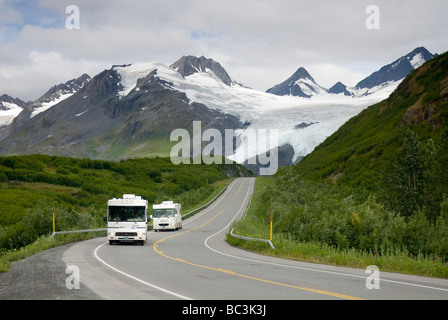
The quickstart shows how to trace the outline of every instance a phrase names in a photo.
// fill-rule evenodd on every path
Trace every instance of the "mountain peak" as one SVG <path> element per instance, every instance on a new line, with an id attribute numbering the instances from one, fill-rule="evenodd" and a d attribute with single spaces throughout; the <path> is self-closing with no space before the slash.
<path id="1" fill-rule="evenodd" d="M 337 82 L 336 84 L 331 87 L 328 91 L 330 93 L 335 94 L 339 94 L 343 93 L 346 96 L 351 96 L 350 92 L 347 90 L 347 86 L 340 82 Z"/>
<path id="2" fill-rule="evenodd" d="M 309 79 L 310 80 L 314 81 L 313 77 L 311 76 L 305 68 L 301 67 L 299 67 L 297 71 L 292 75 L 291 80 Z"/>
<path id="3" fill-rule="evenodd" d="M 198 57 L 190 55 L 188 56 L 184 56 L 170 66 L 173 70 L 174 69 L 180 73 L 184 77 L 186 77 L 196 73 L 207 72 L 207 69 L 212 71 L 222 82 L 229 86 L 234 83 L 224 68 L 217 62 L 212 59 L 203 56 Z"/>
<path id="4" fill-rule="evenodd" d="M 76 92 L 84 86 L 88 82 L 92 79 L 88 74 L 84 74 L 79 77 L 60 84 L 56 85 L 51 88 L 33 104 L 37 105 L 48 102 L 58 100 L 63 96 L 67 96 Z"/>
<path id="5" fill-rule="evenodd" d="M 267 90 L 266 92 L 269 93 L 281 96 L 287 95 L 303 97 L 310 98 L 316 94 L 327 93 L 327 90 L 316 83 L 312 76 L 311 76 L 305 68 L 299 67 L 293 75 L 283 82 Z"/>
<path id="6" fill-rule="evenodd" d="M 14 104 L 22 108 L 23 108 L 28 104 L 18 98 L 14 98 L 6 94 L 4 94 L 0 96 L 0 109 L 5 108 L 6 108 L 3 103 L 7 103 Z"/>
<path id="7" fill-rule="evenodd" d="M 425 62 L 433 58 L 435 55 L 431 54 L 426 48 L 422 47 L 418 47 L 406 55 L 383 67 L 379 71 L 375 72 L 363 80 L 358 83 L 355 88 L 360 89 L 364 88 L 371 89 L 374 87 L 381 85 L 387 82 L 401 81 L 403 79 L 413 70 L 421 66 Z"/>
<path id="8" fill-rule="evenodd" d="M 420 53 L 425 54 L 423 55 L 430 57 L 431 57 L 435 56 L 424 47 L 418 47 L 415 49 L 410 53 L 407 55 L 414 55 Z"/>
<path id="9" fill-rule="evenodd" d="M 17 98 L 14 98 L 6 94 L 0 95 L 0 127 L 6 126 L 12 122 L 16 116 L 17 116 L 27 107 L 27 103 Z"/>

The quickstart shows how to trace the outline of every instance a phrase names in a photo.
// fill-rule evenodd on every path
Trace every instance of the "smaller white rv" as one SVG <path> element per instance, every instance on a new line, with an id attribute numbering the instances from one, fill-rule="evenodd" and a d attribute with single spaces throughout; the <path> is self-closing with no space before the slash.
<path id="1" fill-rule="evenodd" d="M 166 230 L 175 230 L 182 229 L 181 205 L 172 201 L 164 201 L 160 204 L 153 204 L 153 212 L 152 216 L 153 222 L 153 231 Z"/>

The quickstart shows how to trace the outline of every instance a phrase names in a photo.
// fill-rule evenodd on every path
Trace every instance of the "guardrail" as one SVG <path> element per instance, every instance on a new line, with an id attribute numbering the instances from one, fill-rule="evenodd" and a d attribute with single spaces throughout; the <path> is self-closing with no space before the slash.
<path id="1" fill-rule="evenodd" d="M 271 240 L 262 239 L 246 237 L 237 235 L 233 233 L 234 229 L 234 227 L 230 232 L 230 234 L 232 237 L 244 240 L 253 241 L 263 242 L 268 243 L 273 250 L 275 250 L 275 248 Z"/>
<path id="2" fill-rule="evenodd" d="M 107 228 L 103 228 L 99 229 L 76 230 L 68 231 L 63 231 L 53 232 L 53 234 L 49 237 L 52 238 L 59 234 L 81 233 L 94 232 L 100 232 L 107 231 Z M 234 234 L 234 228 L 230 231 L 230 235 L 235 238 L 238 238 L 244 240 L 251 241 L 255 241 L 268 243 L 273 250 L 275 250 L 275 248 L 271 240 L 261 239 L 242 236 Z M 220 195 L 226 191 L 227 187 L 226 185 L 214 198 L 204 205 L 189 212 L 183 215 L 182 214 L 182 218 L 186 218 L 192 214 L 201 210 L 207 207 L 217 199 Z M 245 216 L 249 207 L 250 207 L 251 200 L 250 198 L 249 204 L 244 216 Z"/>
<path id="3" fill-rule="evenodd" d="M 275 248 L 271 240 L 270 240 L 255 238 L 248 237 L 237 235 L 233 233 L 234 229 L 233 227 L 230 232 L 230 234 L 232 237 L 244 240 L 251 241 L 255 241 L 268 243 L 273 250 L 275 250 Z M 250 207 L 252 199 L 252 196 L 251 196 L 246 210 L 244 214 L 243 219 L 245 218 L 248 211 Z"/>
<path id="4" fill-rule="evenodd" d="M 98 232 L 107 231 L 107 228 L 104 228 L 100 229 L 93 229 L 81 230 L 63 231 L 53 232 L 50 238 L 53 238 L 55 235 L 62 234 L 81 233 L 94 232 Z"/>

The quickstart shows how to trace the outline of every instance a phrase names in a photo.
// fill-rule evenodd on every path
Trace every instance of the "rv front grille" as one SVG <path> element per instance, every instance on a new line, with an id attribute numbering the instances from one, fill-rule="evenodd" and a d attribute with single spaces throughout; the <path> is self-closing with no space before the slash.
<path id="1" fill-rule="evenodd" d="M 137 236 L 137 233 L 135 232 L 117 232 L 116 235 L 117 237 L 122 236 Z"/>

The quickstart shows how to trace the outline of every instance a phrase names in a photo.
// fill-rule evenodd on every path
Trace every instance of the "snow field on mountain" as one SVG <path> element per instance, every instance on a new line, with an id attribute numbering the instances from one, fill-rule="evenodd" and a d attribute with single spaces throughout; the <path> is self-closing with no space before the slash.
<path id="1" fill-rule="evenodd" d="M 300 156 L 305 156 L 349 119 L 357 114 L 366 107 L 381 100 L 389 95 L 392 89 L 374 88 L 369 92 L 376 93 L 365 97 L 356 98 L 339 95 L 328 94 L 315 96 L 311 99 L 288 96 L 279 96 L 259 91 L 235 84 L 231 86 L 226 85 L 209 69 L 184 77 L 175 70 L 159 63 L 145 63 L 122 67 L 115 67 L 116 72 L 120 73 L 122 90 L 118 93 L 123 97 L 136 88 L 137 81 L 156 69 L 157 77 L 172 84 L 170 89 L 184 92 L 191 102 L 201 103 L 212 109 L 238 116 L 242 122 L 251 123 L 245 130 L 236 130 L 235 134 L 243 141 L 249 141 L 246 145 L 242 142 L 231 158 L 238 162 L 243 162 L 249 158 L 289 143 L 294 149 L 293 162 Z M 253 143 L 253 132 L 266 134 L 264 130 L 278 130 L 278 140 L 276 145 Z M 301 123 L 312 124 L 304 128 L 297 128 Z"/>
<path id="2" fill-rule="evenodd" d="M 10 124 L 13 120 L 22 110 L 22 108 L 17 105 L 13 103 L 6 102 L 2 101 L 4 102 L 0 102 L 0 106 L 3 106 L 3 110 L 0 111 L 0 127 L 3 126 Z"/>
<path id="3" fill-rule="evenodd" d="M 387 98 L 398 86 L 403 80 L 385 82 L 371 88 L 346 88 L 352 95 L 348 96 L 342 94 L 333 94 L 307 77 L 295 81 L 302 91 L 312 98 L 304 98 L 290 95 L 280 96 L 256 90 L 234 83 L 230 86 L 225 84 L 211 69 L 192 66 L 197 72 L 185 77 L 180 74 L 177 70 L 160 63 L 143 63 L 120 67 L 115 67 L 121 78 L 122 90 L 118 93 L 121 97 L 125 96 L 133 90 L 140 90 L 136 87 L 139 79 L 146 77 L 151 72 L 156 71 L 156 76 L 170 84 L 164 87 L 185 93 L 190 102 L 201 103 L 212 109 L 236 116 L 245 124 L 245 129 L 235 130 L 234 134 L 239 137 L 240 143 L 234 153 L 230 158 L 240 163 L 265 151 L 288 144 L 294 148 L 293 161 L 308 154 L 348 120 L 366 108 Z M 414 68 L 419 67 L 426 60 L 420 52 L 400 58 L 390 65 L 392 69 L 397 67 L 403 59 L 408 60 Z M 269 137 L 269 130 L 275 130 L 278 138 L 275 144 L 259 143 L 265 137 Z"/>
<path id="4" fill-rule="evenodd" d="M 63 94 L 59 97 L 49 102 L 43 102 L 40 107 L 35 108 L 31 114 L 30 118 L 31 117 L 32 118 L 38 114 L 47 110 L 53 106 L 59 103 L 73 95 L 75 92 L 71 93 L 69 93 Z"/>

